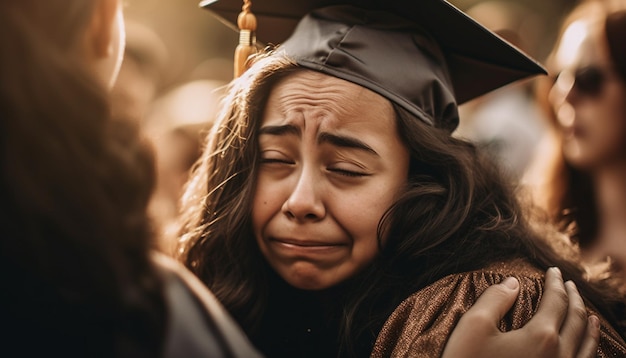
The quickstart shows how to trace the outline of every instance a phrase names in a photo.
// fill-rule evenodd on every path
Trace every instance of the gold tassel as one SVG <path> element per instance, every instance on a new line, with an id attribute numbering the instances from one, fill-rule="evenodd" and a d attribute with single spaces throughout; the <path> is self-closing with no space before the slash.
<path id="1" fill-rule="evenodd" d="M 244 0 L 244 4 L 242 7 L 242 11 L 238 16 L 237 23 L 240 30 L 239 43 L 235 51 L 234 62 L 234 77 L 236 78 L 243 74 L 247 68 L 247 61 L 248 57 L 257 52 L 256 43 L 256 37 L 257 21 L 255 15 L 250 11 L 251 5 L 251 0 Z"/>

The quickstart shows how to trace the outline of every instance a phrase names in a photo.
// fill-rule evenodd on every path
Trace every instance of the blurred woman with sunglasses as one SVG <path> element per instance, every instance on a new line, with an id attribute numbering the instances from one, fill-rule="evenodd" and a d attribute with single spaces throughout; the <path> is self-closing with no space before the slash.
<path id="1" fill-rule="evenodd" d="M 530 185 L 533 199 L 543 211 L 542 218 L 558 225 L 580 249 L 580 259 L 589 265 L 590 272 L 621 271 L 622 278 L 626 278 L 626 182 L 626 40 L 626 0 L 584 1 L 573 9 L 565 20 L 557 43 L 547 62 L 555 77 L 550 81 L 539 82 L 537 94 L 551 120 L 551 127 L 546 146 L 539 149 L 538 158 L 526 177 Z"/>

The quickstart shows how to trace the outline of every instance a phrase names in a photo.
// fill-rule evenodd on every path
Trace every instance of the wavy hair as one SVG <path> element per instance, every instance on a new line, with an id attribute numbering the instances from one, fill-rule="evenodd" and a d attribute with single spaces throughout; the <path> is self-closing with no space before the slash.
<path id="1" fill-rule="evenodd" d="M 86 0 L 40 1 L 39 0 L 2 1 L 0 8 L 0 162 L 2 274 L 6 289 L 4 294 L 11 304 L 5 316 L 11 323 L 13 340 L 7 340 L 23 353 L 64 351 L 69 356 L 156 356 L 164 333 L 165 312 L 160 282 L 148 258 L 154 231 L 145 210 L 154 185 L 154 168 L 151 148 L 139 136 L 138 128 L 126 120 L 111 118 L 107 91 L 76 56 L 74 47 L 82 38 L 95 8 L 96 1 Z"/>
<path id="2" fill-rule="evenodd" d="M 518 257 L 525 257 L 542 269 L 558 264 L 567 279 L 574 279 L 584 293 L 600 302 L 600 297 L 581 277 L 582 271 L 553 252 L 549 245 L 530 230 L 522 217 L 522 210 L 514 198 L 513 191 L 494 166 L 470 143 L 451 137 L 447 131 L 428 126 L 396 105 L 398 131 L 411 156 L 410 175 L 407 186 L 395 204 L 386 212 L 379 225 L 378 234 L 381 251 L 375 262 L 350 281 L 347 296 L 339 305 L 342 356 L 369 354 L 375 338 L 387 317 L 398 304 L 412 293 L 449 274 L 481 268 L 492 262 Z M 258 145 L 256 135 L 270 90 L 275 83 L 299 68 L 295 64 L 278 54 L 260 55 L 250 70 L 233 82 L 221 113 L 210 135 L 206 149 L 184 196 L 184 209 L 180 248 L 181 258 L 189 268 L 205 282 L 249 334 L 254 336 L 268 303 L 269 270 L 251 232 L 251 211 L 257 168 Z"/>
<path id="3" fill-rule="evenodd" d="M 527 211 L 516 198 L 516 188 L 487 154 L 471 143 L 451 136 L 446 131 L 428 126 L 414 118 L 399 106 L 394 106 L 397 114 L 399 135 L 409 150 L 411 159 L 408 185 L 399 198 L 386 213 L 379 224 L 378 237 L 385 239 L 379 258 L 359 275 L 366 279 L 354 281 L 360 294 L 350 297 L 345 305 L 345 323 L 343 329 L 344 348 L 349 354 L 351 347 L 358 347 L 373 341 L 385 320 L 400 302 L 414 292 L 447 275 L 481 269 L 492 263 L 521 258 L 543 270 L 556 265 L 562 270 L 564 278 L 575 281 L 582 295 L 595 304 L 610 322 L 617 323 L 615 312 L 622 309 L 620 298 L 604 285 L 587 282 L 583 268 L 574 263 L 575 252 L 556 231 L 545 228 L 540 232 L 532 229 L 526 218 Z"/>

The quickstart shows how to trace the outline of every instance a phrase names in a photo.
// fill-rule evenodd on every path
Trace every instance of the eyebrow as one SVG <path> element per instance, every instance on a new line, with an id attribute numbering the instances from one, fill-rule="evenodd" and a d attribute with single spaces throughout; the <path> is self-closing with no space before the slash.
<path id="1" fill-rule="evenodd" d="M 353 148 L 363 150 L 378 156 L 380 155 L 371 147 L 364 142 L 356 138 L 351 137 L 332 134 L 324 132 L 319 135 L 318 142 L 323 144 L 324 142 L 332 144 L 338 147 Z"/>
<path id="2" fill-rule="evenodd" d="M 273 135 L 277 136 L 290 134 L 300 137 L 301 133 L 299 128 L 293 125 L 283 125 L 281 126 L 265 126 L 259 129 L 259 135 Z"/>
<path id="3" fill-rule="evenodd" d="M 380 156 L 373 148 L 362 141 L 356 138 L 328 133 L 329 132 L 322 132 L 318 138 L 318 143 L 329 143 L 338 147 L 360 149 L 375 155 Z M 293 125 L 283 125 L 281 126 L 267 126 L 260 128 L 259 135 L 272 135 L 276 136 L 287 135 L 295 135 L 299 137 L 301 136 L 301 132 L 299 128 Z"/>

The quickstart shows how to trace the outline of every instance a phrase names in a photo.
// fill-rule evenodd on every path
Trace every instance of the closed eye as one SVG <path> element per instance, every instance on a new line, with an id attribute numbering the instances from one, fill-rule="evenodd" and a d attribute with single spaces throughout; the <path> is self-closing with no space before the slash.
<path id="1" fill-rule="evenodd" d="M 294 164 L 294 162 L 286 159 L 278 158 L 261 158 L 260 161 L 261 164 L 263 164 L 278 163 L 283 164 Z"/>
<path id="2" fill-rule="evenodd" d="M 333 173 L 348 177 L 362 177 L 369 176 L 370 174 L 362 172 L 349 170 L 338 168 L 328 168 L 327 170 Z"/>

